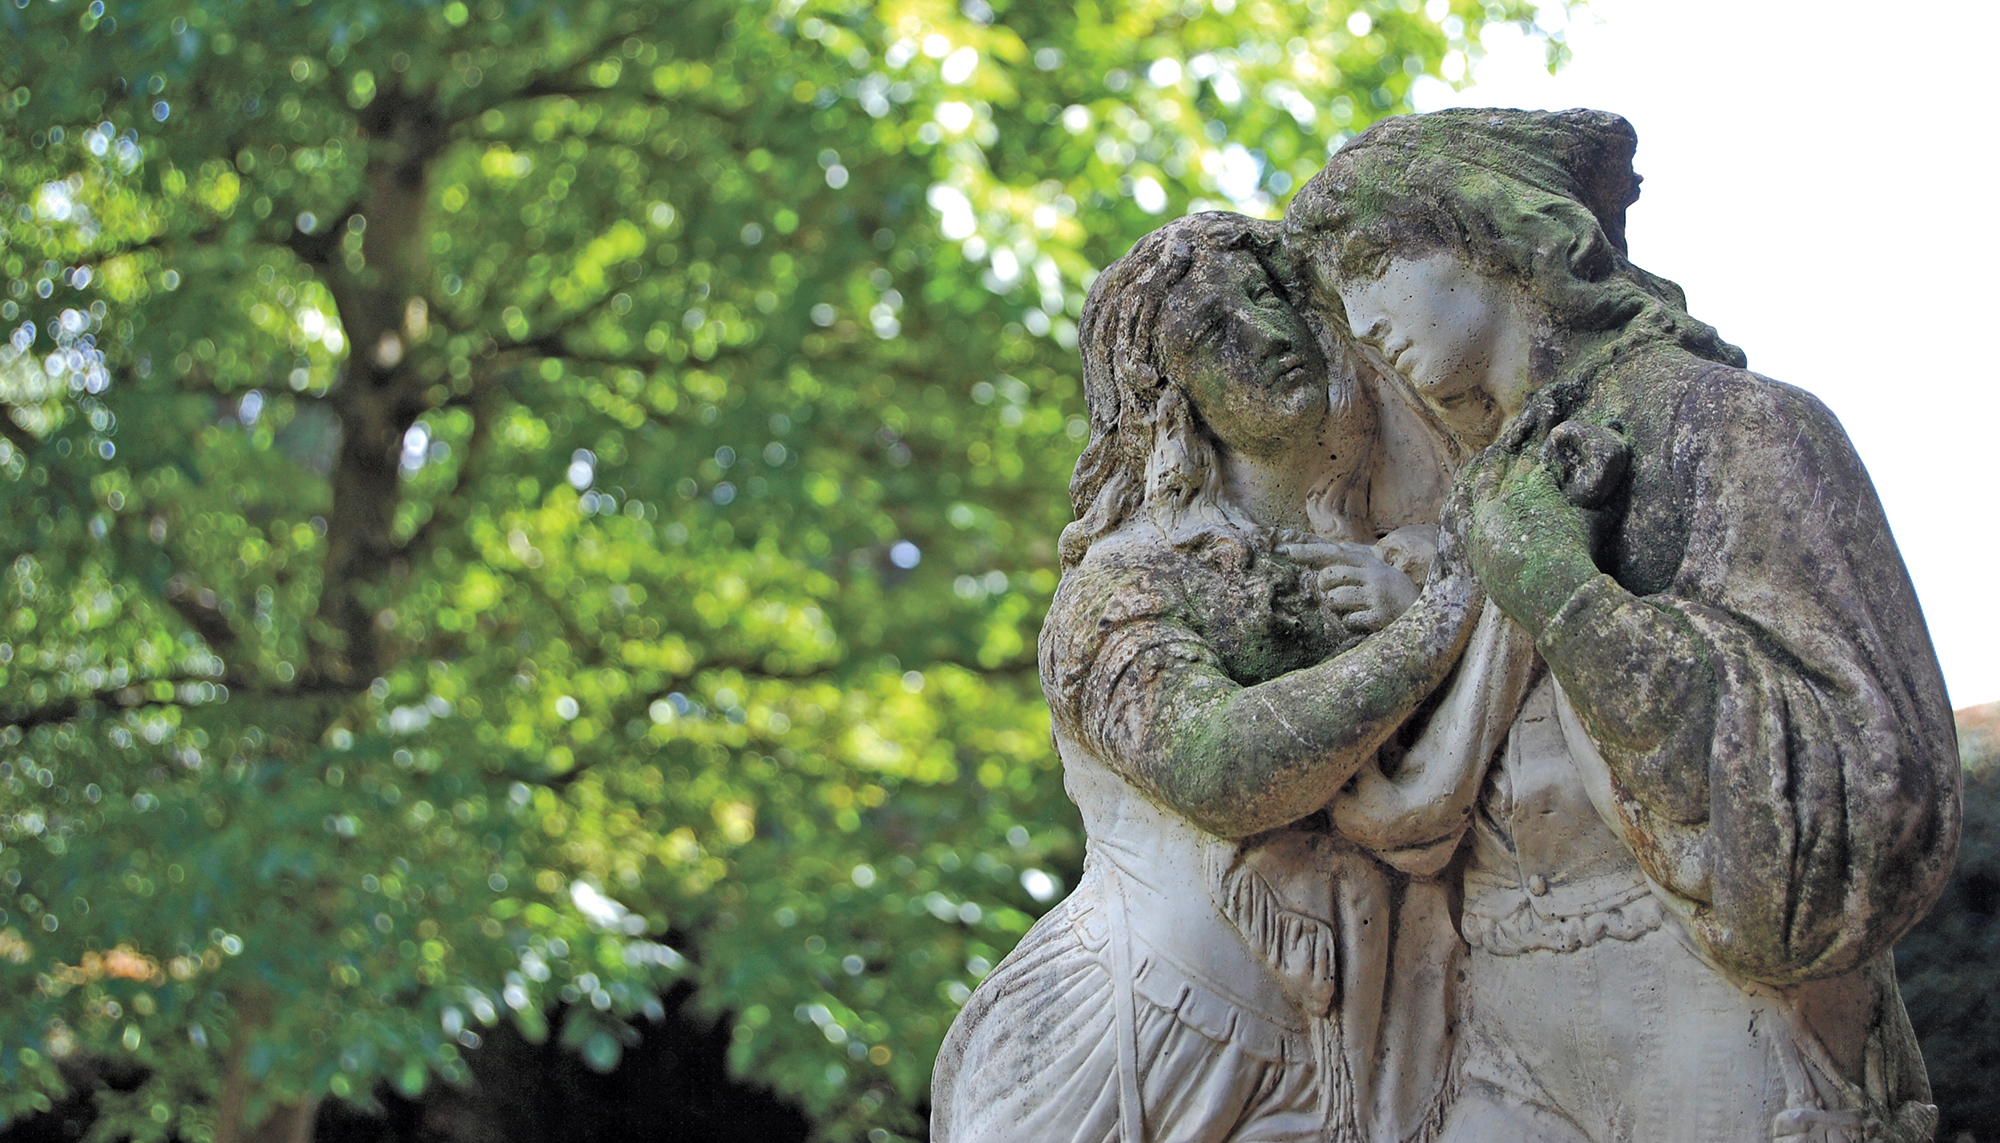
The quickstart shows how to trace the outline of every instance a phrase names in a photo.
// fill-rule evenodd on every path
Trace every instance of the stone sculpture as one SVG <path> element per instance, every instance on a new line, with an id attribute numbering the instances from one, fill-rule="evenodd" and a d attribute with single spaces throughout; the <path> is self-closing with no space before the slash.
<path id="1" fill-rule="evenodd" d="M 1471 943 L 1461 1081 L 1446 1139 L 1926 1139 L 1935 1120 L 1921 1063 L 1895 985 L 1889 948 L 1937 899 L 1957 844 L 1959 780 L 1950 708 L 1914 593 L 1865 472 L 1831 413 L 1806 393 L 1745 371 L 1743 355 L 1689 315 L 1679 288 L 1630 264 L 1624 210 L 1637 196 L 1632 127 L 1616 115 L 1479 110 L 1401 118 L 1378 125 L 1345 147 L 1290 205 L 1287 234 L 1324 299 L 1343 305 L 1353 333 L 1470 447 L 1499 437 L 1460 478 L 1473 503 L 1463 541 L 1479 580 L 1546 664 L 1483 793 L 1465 874 L 1463 933 Z"/>
<path id="2" fill-rule="evenodd" d="M 1228 214 L 1191 215 L 1145 238 L 1093 286 L 1080 333 L 1092 433 L 1071 485 L 1078 518 L 1063 537 L 1064 578 L 1042 636 L 1041 664 L 1067 781 L 1091 837 L 1084 880 L 982 984 L 948 1035 L 934 1081 L 934 1136 L 943 1143 L 1008 1140 L 1679 1141 L 1925 1140 L 1935 1118 L 1887 950 L 1936 898 L 1956 844 L 1958 787 L 1949 708 L 1914 596 L 1864 472 L 1832 416 L 1805 394 L 1744 371 L 1741 354 L 1687 314 L 1679 290 L 1625 258 L 1624 211 L 1637 195 L 1630 125 L 1605 113 L 1476 111 L 1390 119 L 1348 144 L 1293 202 L 1282 229 Z"/>
<path id="3" fill-rule="evenodd" d="M 1374 409 L 1349 368 L 1331 365 L 1277 276 L 1278 226 L 1233 215 L 1204 213 L 1156 231 L 1097 279 L 1080 328 L 1093 430 L 1071 488 L 1079 519 L 1063 536 L 1064 579 L 1042 638 L 1041 663 L 1069 788 L 1091 836 L 1084 880 L 983 983 L 948 1035 L 934 1079 L 933 1136 L 939 1140 L 1175 1140 L 1381 1138 L 1389 1123 L 1436 1124 L 1450 1046 L 1445 975 L 1457 951 L 1441 885 L 1405 882 L 1335 833 L 1319 811 L 1437 687 L 1475 627 L 1476 594 L 1447 551 L 1413 603 L 1428 543 L 1402 532 L 1373 547 L 1374 523 L 1351 516 L 1373 455 Z M 1370 824 L 1413 865 L 1434 864 L 1455 845 L 1484 760 L 1512 713 L 1502 704 L 1459 720 L 1472 733 L 1421 738 L 1410 750 L 1435 761 L 1385 803 L 1396 820 Z"/>

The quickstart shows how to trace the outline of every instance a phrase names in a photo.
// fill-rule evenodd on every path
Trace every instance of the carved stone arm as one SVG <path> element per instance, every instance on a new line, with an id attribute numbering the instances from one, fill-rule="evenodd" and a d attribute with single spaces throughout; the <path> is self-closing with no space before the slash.
<path id="1" fill-rule="evenodd" d="M 1291 822 L 1324 806 L 1441 682 L 1455 663 L 1473 626 L 1479 594 L 1467 576 L 1445 575 L 1437 577 L 1405 614 L 1378 633 L 1325 662 L 1246 688 L 1213 671 L 1157 680 L 1175 692 L 1160 696 L 1159 715 L 1138 756 L 1113 760 L 1132 778 L 1202 828 L 1224 837 L 1245 836 Z"/>

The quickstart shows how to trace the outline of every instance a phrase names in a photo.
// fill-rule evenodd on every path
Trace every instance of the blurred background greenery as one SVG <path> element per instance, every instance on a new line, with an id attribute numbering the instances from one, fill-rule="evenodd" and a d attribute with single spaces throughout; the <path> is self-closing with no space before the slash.
<path id="1" fill-rule="evenodd" d="M 1487 23 L 1534 24 L 1528 0 L 757 0 L 242 0 L 0 0 L 0 598 L 0 1120 L 99 1139 L 604 1138 L 629 1129 L 581 1111 L 626 1098 L 683 1138 L 920 1139 L 931 1058 L 957 1004 L 1081 870 L 1081 834 L 1049 742 L 1032 656 L 1083 428 L 1073 325 L 1091 273 L 1167 217 L 1212 205 L 1269 214 L 1355 129 L 1406 106 L 1416 76 L 1459 81 Z M 771 1095 L 747 1112 L 717 1095 L 733 1083 Z M 562 1093 L 529 1107 L 538 1076 L 561 1074 Z"/>

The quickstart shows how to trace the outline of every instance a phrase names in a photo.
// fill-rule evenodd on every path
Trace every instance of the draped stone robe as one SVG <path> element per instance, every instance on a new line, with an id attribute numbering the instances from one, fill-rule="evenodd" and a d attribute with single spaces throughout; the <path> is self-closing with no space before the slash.
<path id="1" fill-rule="evenodd" d="M 1630 444 L 1630 473 L 1612 498 L 1590 507 L 1602 574 L 1580 587 L 1535 640 L 1550 677 L 1524 711 L 1482 806 L 1466 880 L 1465 933 L 1474 945 L 1465 1055 L 1469 1070 L 1521 1116 L 1479 1121 L 1477 1090 L 1455 1114 L 1473 1124 L 1446 1137 L 1474 1141 L 1501 1130 L 1525 1139 L 1679 1138 L 1837 1140 L 1927 1139 L 1933 1116 L 1921 1060 L 1896 991 L 1889 947 L 1936 901 L 1956 849 L 1960 792 L 1950 708 L 1916 599 L 1865 471 L 1833 416 L 1808 393 L 1658 346 L 1609 366 L 1573 418 L 1607 428 Z M 1701 1050 L 1673 1020 L 1708 1013 Z M 1689 1081 L 1684 1099 L 1654 1101 L 1676 1075 Z M 1652 1045 L 1620 1037 L 1619 1027 L 1657 1028 Z M 1700 1076 L 1748 1079 L 1744 1094 Z"/>
<path id="2" fill-rule="evenodd" d="M 1832 413 L 1804 391 L 1667 348 L 1607 369 L 1578 418 L 1617 428 L 1633 445 L 1628 488 L 1610 505 L 1602 575 L 1579 589 L 1542 632 L 1537 645 L 1609 768 L 1608 807 L 1626 842 L 1708 957 L 1742 977 L 1784 985 L 1852 971 L 1882 954 L 1927 911 L 1941 890 L 1957 846 L 1960 789 L 1955 734 L 1947 696 L 1918 603 L 1868 476 Z"/>
<path id="3" fill-rule="evenodd" d="M 1300 591 L 1300 570 L 1275 552 L 1271 535 L 1224 535 L 1183 550 L 1143 523 L 1100 543 L 1064 578 L 1042 636 L 1042 670 L 1070 794 L 1081 810 L 1090 841 L 1083 880 L 982 983 L 947 1035 L 934 1076 L 932 1133 L 942 1143 L 1274 1142 L 1405 1143 L 1432 1137 L 1441 1123 L 1451 1046 L 1450 973 L 1460 954 L 1443 883 L 1405 876 L 1334 833 L 1323 814 L 1240 840 L 1208 834 L 1128 780 L 1138 758 L 1164 749 L 1173 707 L 1216 689 L 1248 686 L 1321 661 L 1353 642 Z"/>

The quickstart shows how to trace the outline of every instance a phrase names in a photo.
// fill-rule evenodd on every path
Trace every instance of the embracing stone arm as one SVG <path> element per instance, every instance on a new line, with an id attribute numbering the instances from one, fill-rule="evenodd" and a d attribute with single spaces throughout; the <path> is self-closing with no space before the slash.
<path id="1" fill-rule="evenodd" d="M 1058 725 L 1163 804 L 1219 837 L 1242 837 L 1288 823 L 1322 808 L 1438 685 L 1453 666 L 1469 632 L 1480 598 L 1468 575 L 1439 574 L 1406 613 L 1381 631 L 1322 663 L 1245 686 L 1224 671 L 1221 656 L 1182 619 L 1169 594 L 1105 577 L 1095 582 L 1088 567 L 1078 570 L 1071 599 L 1059 598 L 1043 638 L 1043 674 Z"/>
<path id="2" fill-rule="evenodd" d="M 1716 366 L 1684 389 L 1665 443 L 1689 542 L 1668 590 L 1639 598 L 1607 574 L 1588 579 L 1541 626 L 1536 643 L 1609 772 L 1608 812 L 1650 877 L 1665 891 L 1708 956 L 1742 976 L 1782 984 L 1851 970 L 1885 950 L 1931 907 L 1948 872 L 1958 833 L 1959 782 L 1952 714 L 1919 606 L 1866 473 L 1833 416 L 1799 390 Z"/>
<path id="3" fill-rule="evenodd" d="M 1190 672 L 1161 706 L 1166 717 L 1153 731 L 1134 777 L 1203 828 L 1223 836 L 1243 836 L 1288 823 L 1322 808 L 1438 685 L 1454 661 L 1470 625 L 1466 601 L 1447 594 L 1467 591 L 1470 585 L 1446 581 L 1424 595 L 1395 623 L 1327 662 L 1244 688 L 1218 673 Z"/>

